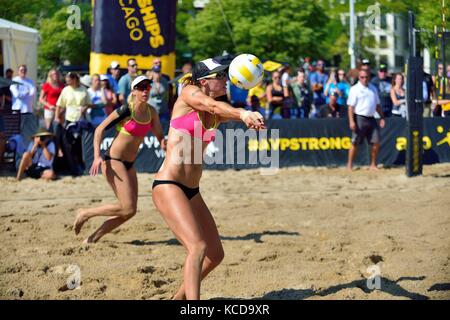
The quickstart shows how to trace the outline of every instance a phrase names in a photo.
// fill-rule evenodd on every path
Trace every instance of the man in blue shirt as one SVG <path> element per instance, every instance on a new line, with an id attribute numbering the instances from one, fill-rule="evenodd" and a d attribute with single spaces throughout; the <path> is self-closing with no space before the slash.
<path id="1" fill-rule="evenodd" d="M 127 99 L 131 92 L 131 85 L 132 81 L 136 78 L 137 74 L 137 67 L 138 67 L 135 59 L 131 58 L 127 60 L 127 63 L 128 73 L 120 78 L 118 85 L 119 89 L 118 88 L 119 100 L 121 105 L 127 105 Z"/>
<path id="2" fill-rule="evenodd" d="M 317 111 L 322 104 L 323 106 L 326 102 L 326 98 L 324 94 L 324 89 L 326 84 L 328 80 L 328 75 L 324 71 L 325 64 L 323 60 L 318 60 L 316 67 L 316 71 L 310 74 L 310 78 L 309 80 L 311 87 L 313 91 L 313 102 Z"/>
<path id="3" fill-rule="evenodd" d="M 23 154 L 17 174 L 17 180 L 21 180 L 25 172 L 28 176 L 37 179 L 42 178 L 40 179 L 50 180 L 55 178 L 55 174 L 52 168 L 55 154 L 55 144 L 51 139 L 53 134 L 44 129 L 39 129 L 37 133 L 32 136 L 33 140 L 30 143 L 27 151 Z"/>

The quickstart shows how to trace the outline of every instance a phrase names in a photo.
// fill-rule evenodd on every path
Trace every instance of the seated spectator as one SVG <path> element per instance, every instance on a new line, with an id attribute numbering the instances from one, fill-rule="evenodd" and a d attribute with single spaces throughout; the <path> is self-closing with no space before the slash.
<path id="1" fill-rule="evenodd" d="M 293 94 L 293 98 L 292 111 L 291 117 L 304 118 L 308 118 L 311 110 L 311 106 L 313 99 L 313 93 L 309 85 L 306 80 L 306 74 L 304 68 L 299 68 L 297 71 L 297 76 L 295 80 L 291 85 L 291 89 Z"/>
<path id="2" fill-rule="evenodd" d="M 393 104 L 392 111 L 392 116 L 397 117 L 401 117 L 406 118 L 407 113 L 406 100 L 406 96 L 404 88 L 404 79 L 403 74 L 399 73 L 394 75 L 392 82 L 392 87 L 390 93 Z"/>
<path id="3" fill-rule="evenodd" d="M 17 174 L 17 179 L 18 181 L 22 179 L 24 173 L 31 178 L 40 179 L 51 180 L 55 178 L 55 174 L 52 167 L 55 154 L 55 145 L 52 139 L 53 134 L 49 132 L 45 128 L 41 128 L 32 136 L 33 140 L 30 143 L 27 151 L 23 154 Z"/>

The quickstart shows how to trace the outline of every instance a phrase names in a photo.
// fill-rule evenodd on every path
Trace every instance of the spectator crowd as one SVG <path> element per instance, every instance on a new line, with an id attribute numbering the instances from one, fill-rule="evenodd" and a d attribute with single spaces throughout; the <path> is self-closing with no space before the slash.
<path id="1" fill-rule="evenodd" d="M 32 176 L 54 177 L 54 173 L 48 171 L 54 157 L 62 159 L 68 166 L 68 170 L 74 175 L 80 175 L 85 169 L 82 158 L 81 138 L 83 130 L 92 130 L 117 108 L 127 103 L 130 95 L 130 84 L 139 74 L 144 74 L 153 81 L 148 102 L 158 111 L 161 120 L 166 121 L 170 120 L 172 106 L 181 89 L 181 82 L 162 73 L 162 60 L 156 56 L 149 71 L 140 69 L 135 59 L 129 58 L 126 66 L 122 67 L 114 60 L 104 74 L 80 75 L 71 71 L 63 77 L 57 69 L 50 70 L 44 83 L 38 87 L 27 76 L 27 65 L 18 66 L 16 78 L 12 69 L 6 70 L 6 78 L 16 83 L 0 89 L 0 110 L 14 114 L 20 114 L 21 118 L 37 114 L 46 130 L 33 135 L 29 147 L 23 147 L 27 157 L 23 163 L 17 178 L 22 178 L 27 166 L 35 165 L 34 158 L 47 165 L 41 169 L 33 167 Z M 300 66 L 292 68 L 287 63 L 269 73 L 263 82 L 249 90 L 243 90 L 229 83 L 228 90 L 229 101 L 234 106 L 260 112 L 267 119 L 291 119 L 348 118 L 348 101 L 351 88 L 358 83 L 358 72 L 366 71 L 369 76 L 369 86 L 376 94 L 384 117 L 407 117 L 405 77 L 402 73 L 390 73 L 386 64 L 380 64 L 375 75 L 372 71 L 370 61 L 365 59 L 358 63 L 358 68 L 354 70 L 346 70 L 338 68 L 328 68 L 322 59 L 313 62 L 311 58 L 305 58 Z M 423 85 L 424 117 L 450 117 L 450 101 L 443 98 L 445 93 L 449 93 L 450 83 L 450 64 L 444 71 L 444 66 L 440 64 L 435 76 L 426 75 Z M 5 150 L 4 121 L 0 115 L 0 163 Z M 188 74 L 192 69 L 192 63 L 187 62 L 180 69 L 182 74 Z M 46 137 L 44 144 L 41 139 L 36 137 Z M 39 152 L 40 148 L 44 148 L 46 152 Z"/>

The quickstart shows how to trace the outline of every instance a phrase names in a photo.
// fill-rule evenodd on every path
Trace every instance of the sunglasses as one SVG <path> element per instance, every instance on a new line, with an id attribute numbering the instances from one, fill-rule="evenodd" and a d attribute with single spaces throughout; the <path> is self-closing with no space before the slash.
<path id="1" fill-rule="evenodd" d="M 134 65 L 128 65 L 133 68 L 137 67 L 137 64 L 132 64 Z"/>
<path id="2" fill-rule="evenodd" d="M 135 89 L 139 91 L 149 91 L 151 89 L 151 85 L 148 83 L 146 84 L 140 84 L 135 86 Z"/>
<path id="3" fill-rule="evenodd" d="M 366 76 L 361 76 L 358 78 L 362 79 L 366 79 L 370 77 Z"/>

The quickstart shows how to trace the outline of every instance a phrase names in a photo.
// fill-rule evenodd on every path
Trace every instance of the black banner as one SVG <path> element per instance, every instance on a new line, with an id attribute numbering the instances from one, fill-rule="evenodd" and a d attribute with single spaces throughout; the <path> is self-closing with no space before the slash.
<path id="1" fill-rule="evenodd" d="M 267 123 L 268 130 L 257 133 L 253 130 L 247 130 L 242 123 L 230 122 L 221 125 L 214 141 L 209 144 L 206 150 L 204 160 L 206 169 L 242 169 L 266 167 L 315 166 L 337 167 L 346 165 L 349 150 L 351 146 L 351 132 L 345 119 L 324 119 L 322 120 L 272 120 Z M 423 143 L 423 164 L 431 164 L 445 162 L 450 162 L 450 119 L 442 118 L 428 118 L 424 120 Z M 404 165 L 407 145 L 407 131 L 406 120 L 399 118 L 388 118 L 384 129 L 381 129 L 381 147 L 377 162 L 386 166 Z M 137 157 L 135 167 L 138 172 L 157 172 L 164 159 L 164 153 L 160 148 L 157 140 L 154 136 L 150 135 L 145 138 Z M 88 169 L 93 161 L 92 133 L 85 133 L 83 142 L 86 165 Z M 355 161 L 356 165 L 369 165 L 369 146 L 365 144 L 359 147 Z M 105 151 L 111 143 L 115 134 L 114 128 L 105 135 L 100 150 Z M 163 123 L 164 130 L 168 133 L 168 123 Z"/>
<path id="2" fill-rule="evenodd" d="M 91 45 L 92 51 L 98 53 L 124 55 L 152 55 L 161 56 L 174 52 L 175 48 L 175 31 L 176 1 L 172 0 L 95 0 L 94 13 L 94 26 Z"/>
<path id="3" fill-rule="evenodd" d="M 128 58 L 135 58 L 140 69 L 151 69 L 153 57 L 160 57 L 162 62 L 162 72 L 173 77 L 175 69 L 176 7 L 177 0 L 94 0 L 93 18 L 94 22 L 91 39 L 91 50 L 90 73 L 104 73 L 112 61 L 116 61 L 120 63 L 121 68 L 126 68 Z"/>

